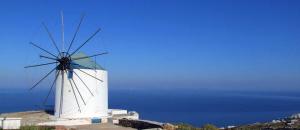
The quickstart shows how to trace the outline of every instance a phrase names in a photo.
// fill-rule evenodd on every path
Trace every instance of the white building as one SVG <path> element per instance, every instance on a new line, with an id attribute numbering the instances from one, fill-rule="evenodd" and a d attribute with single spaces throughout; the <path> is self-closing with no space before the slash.
<path id="1" fill-rule="evenodd" d="M 95 117 L 102 118 L 108 116 L 108 92 L 107 75 L 107 71 L 97 64 L 90 58 L 83 59 L 71 61 L 77 65 L 73 65 L 73 72 L 64 73 L 60 73 L 56 81 L 55 104 L 55 116 L 59 118 L 65 118 L 69 119 L 78 118 L 91 118 Z M 78 53 L 71 57 L 74 58 L 87 56 L 82 53 Z M 62 80 L 62 76 L 64 77 Z"/>
<path id="2" fill-rule="evenodd" d="M 3 129 L 20 129 L 21 123 L 21 118 L 0 118 L 0 128 Z"/>

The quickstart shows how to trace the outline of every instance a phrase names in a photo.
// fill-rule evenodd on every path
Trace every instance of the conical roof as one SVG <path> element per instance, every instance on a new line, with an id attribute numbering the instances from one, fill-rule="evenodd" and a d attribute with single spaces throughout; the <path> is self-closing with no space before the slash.
<path id="1" fill-rule="evenodd" d="M 72 61 L 73 65 L 73 68 L 76 69 L 90 69 L 105 70 L 103 67 L 98 64 L 93 60 L 90 58 L 86 58 L 82 59 L 74 60 Z M 82 57 L 87 57 L 87 55 L 86 54 L 82 52 L 79 52 L 77 53 L 71 56 L 73 57 L 70 58 L 74 59 Z"/>

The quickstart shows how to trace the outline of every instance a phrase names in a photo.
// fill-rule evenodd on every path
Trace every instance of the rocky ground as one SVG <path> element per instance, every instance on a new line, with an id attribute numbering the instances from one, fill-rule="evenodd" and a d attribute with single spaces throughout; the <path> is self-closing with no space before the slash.
<path id="1" fill-rule="evenodd" d="M 53 120 L 53 116 L 52 116 L 46 112 L 44 111 L 27 111 L 25 112 L 20 112 L 10 113 L 6 113 L 0 114 L 0 117 L 18 118 L 22 118 L 21 123 L 21 125 L 34 125 L 38 123 L 45 122 L 51 120 Z"/>
<path id="2" fill-rule="evenodd" d="M 155 128 L 155 129 L 178 130 L 300 130 L 300 114 L 296 114 L 289 117 L 284 118 L 271 121 L 272 122 L 261 123 L 257 123 L 239 126 L 230 126 L 226 128 L 218 128 L 212 125 L 206 125 L 201 128 L 194 127 L 190 125 L 184 124 L 180 124 L 174 125 L 167 123 L 152 123 L 148 121 L 142 120 L 134 120 L 120 119 L 118 125 L 110 123 L 95 124 L 83 125 L 64 126 L 50 127 L 45 127 L 45 130 L 49 128 L 49 129 L 72 130 L 95 130 L 99 129 L 108 130 L 123 130 L 146 129 L 151 129 Z M 23 128 L 31 128 L 25 126 L 32 126 L 41 122 L 54 121 L 55 117 L 47 112 L 41 111 L 30 111 L 28 112 L 18 112 L 14 113 L 0 114 L 0 117 L 15 117 L 22 118 L 22 124 Z"/>
<path id="3" fill-rule="evenodd" d="M 144 129 L 159 128 L 157 129 L 169 128 L 173 128 L 173 125 L 169 124 L 156 124 L 141 120 L 133 120 L 121 119 L 119 120 L 119 124 L 107 123 L 94 124 L 90 124 L 90 121 L 87 121 L 88 123 L 73 122 L 73 120 L 69 121 L 68 119 L 67 123 L 63 120 L 59 120 L 59 122 L 64 122 L 64 123 L 61 124 L 69 124 L 67 125 L 48 126 L 40 125 L 46 122 L 56 122 L 58 121 L 53 115 L 48 113 L 44 111 L 25 111 L 27 112 L 22 112 L 8 113 L 0 114 L 0 119 L 1 117 L 6 118 L 22 118 L 21 123 L 21 129 L 28 130 L 49 130 L 53 129 L 60 130 L 96 130 L 100 129 L 105 130 L 127 130 Z M 171 130 L 176 130 L 174 129 L 168 129 Z"/>
<path id="4" fill-rule="evenodd" d="M 116 125 L 109 123 L 105 123 L 101 124 L 97 124 L 85 125 L 71 126 L 65 127 L 66 129 L 73 130 L 100 130 L 98 129 L 105 130 L 136 130 L 136 129 L 128 127 L 124 127 Z"/>
<path id="5" fill-rule="evenodd" d="M 300 130 L 300 114 L 296 114 L 289 117 L 284 118 L 271 121 L 272 122 L 260 123 L 256 123 L 247 125 L 239 126 L 231 128 L 223 128 L 226 130 Z"/>
<path id="6" fill-rule="evenodd" d="M 54 129 L 63 130 L 96 130 L 100 129 L 105 130 L 134 130 L 134 128 L 119 126 L 121 125 L 117 125 L 110 123 L 95 124 L 83 125 L 79 125 L 59 126 L 37 126 L 37 124 L 45 122 L 54 121 L 55 121 L 55 117 L 52 115 L 44 111 L 28 111 L 26 112 L 22 112 L 8 113 L 0 114 L 0 117 L 12 118 L 16 117 L 18 118 L 22 118 L 21 123 L 22 126 L 21 129 L 32 130 L 37 130 L 41 129 L 46 130 Z"/>

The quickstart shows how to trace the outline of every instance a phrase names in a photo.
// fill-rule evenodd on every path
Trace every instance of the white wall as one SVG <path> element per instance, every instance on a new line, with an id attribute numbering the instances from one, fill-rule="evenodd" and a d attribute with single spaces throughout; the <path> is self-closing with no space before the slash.
<path id="1" fill-rule="evenodd" d="M 21 118 L 0 118 L 0 128 L 5 129 L 20 129 L 21 123 Z"/>
<path id="2" fill-rule="evenodd" d="M 113 115 L 111 116 L 116 115 L 127 114 L 128 113 L 127 110 L 119 109 L 109 109 L 108 112 L 109 110 L 109 114 Z"/>
<path id="3" fill-rule="evenodd" d="M 80 112 L 74 96 L 73 90 L 70 84 L 69 79 L 65 72 L 64 77 L 63 99 L 62 101 L 62 114 L 59 114 L 60 107 L 61 91 L 62 76 L 60 73 L 56 82 L 56 86 L 55 107 L 55 116 L 62 118 L 79 118 L 102 117 L 106 117 L 108 112 L 108 99 L 107 76 L 107 71 L 102 70 L 98 70 L 82 69 L 81 70 L 102 80 L 102 82 L 74 68 L 74 72 L 77 73 L 89 88 L 94 95 L 93 97 L 86 87 L 78 77 L 73 72 L 73 78 L 77 86 L 80 93 L 81 93 L 82 97 L 86 103 L 85 106 L 74 84 L 72 83 L 76 96 L 80 106 L 81 112 Z"/>

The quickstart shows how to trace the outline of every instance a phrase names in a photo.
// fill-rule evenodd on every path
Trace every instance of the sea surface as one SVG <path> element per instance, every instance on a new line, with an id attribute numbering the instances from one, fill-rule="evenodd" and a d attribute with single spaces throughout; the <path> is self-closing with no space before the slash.
<path id="1" fill-rule="evenodd" d="M 182 122 L 191 124 L 195 126 L 201 126 L 208 123 L 214 124 L 220 127 L 222 126 L 237 125 L 270 121 L 288 116 L 295 113 L 300 113 L 300 95 L 296 92 L 256 92 L 254 91 L 250 92 L 230 91 L 200 90 L 178 89 L 174 90 L 170 89 L 153 89 L 111 89 L 109 92 L 109 108 L 127 109 L 133 111 L 137 111 L 142 119 L 153 120 L 163 122 L 179 123 Z M 18 89 L 4 90 L 0 90 L 0 113 L 21 111 L 30 110 L 38 110 L 46 108 L 42 105 L 47 92 L 42 90 L 31 92 L 27 90 Z M 53 105 L 53 94 L 48 103 L 49 106 Z"/>

